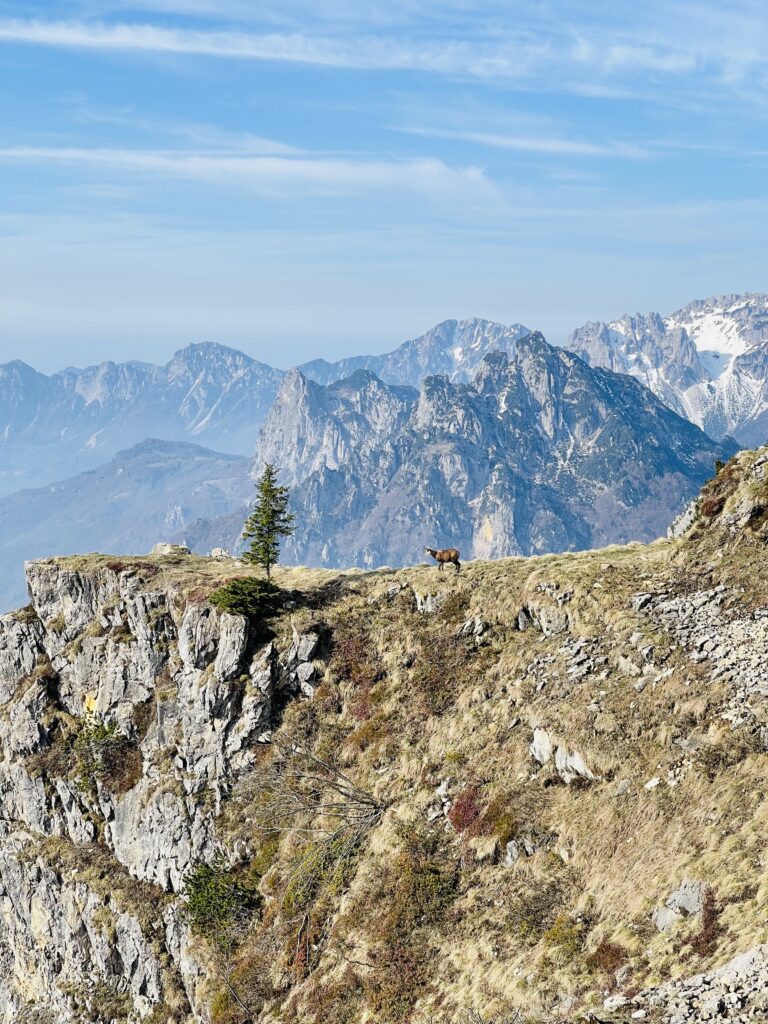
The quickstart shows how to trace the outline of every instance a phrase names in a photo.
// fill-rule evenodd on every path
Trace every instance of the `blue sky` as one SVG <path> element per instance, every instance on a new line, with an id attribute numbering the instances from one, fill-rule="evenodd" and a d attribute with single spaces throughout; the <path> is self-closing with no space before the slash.
<path id="1" fill-rule="evenodd" d="M 768 23 L 763 2 L 710 3 L 459 0 L 285 0 L 49 1 L 28 3 L 0 0 L 0 360 L 21 357 L 45 370 L 109 358 L 163 360 L 188 341 L 218 340 L 283 367 L 312 357 L 384 350 L 448 317 L 481 316 L 540 328 L 555 342 L 584 321 L 648 308 L 665 312 L 715 292 L 767 289 Z"/>

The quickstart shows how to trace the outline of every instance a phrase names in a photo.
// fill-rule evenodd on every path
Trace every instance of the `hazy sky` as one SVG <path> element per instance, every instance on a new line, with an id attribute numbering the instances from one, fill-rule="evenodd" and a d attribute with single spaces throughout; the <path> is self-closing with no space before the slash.
<path id="1" fill-rule="evenodd" d="M 386 349 L 446 318 L 476 315 L 541 328 L 553 342 L 586 320 L 637 310 L 670 311 L 692 298 L 718 292 L 767 289 L 768 23 L 763 2 L 582 2 L 578 0 L 279 0 L 0 2 L 0 361 L 20 357 L 46 370 L 110 358 L 164 359 L 190 341 L 216 340 L 283 367 L 316 356 Z"/>

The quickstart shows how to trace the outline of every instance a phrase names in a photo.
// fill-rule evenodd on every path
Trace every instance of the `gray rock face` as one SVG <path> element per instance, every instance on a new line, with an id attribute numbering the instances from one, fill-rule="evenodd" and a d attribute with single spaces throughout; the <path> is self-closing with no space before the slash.
<path id="1" fill-rule="evenodd" d="M 668 896 L 663 906 L 656 908 L 652 915 L 652 919 L 658 930 L 663 932 L 669 930 L 679 919 L 699 914 L 703 908 L 704 902 L 705 887 L 702 882 L 686 879 L 681 885 Z"/>
<path id="2" fill-rule="evenodd" d="M 565 346 L 592 364 L 636 376 L 671 408 L 698 425 L 714 438 L 731 435 L 748 448 L 768 440 L 768 294 L 722 295 L 694 302 L 664 318 L 655 313 L 624 317 L 609 323 L 591 322 L 571 334 Z"/>
<path id="3" fill-rule="evenodd" d="M 387 385 L 369 371 L 359 370 L 345 380 L 323 387 L 308 379 L 298 370 L 292 370 L 286 378 L 261 430 L 254 460 L 254 472 L 260 473 L 265 461 L 280 466 L 281 478 L 292 486 L 320 468 L 336 470 L 347 461 L 353 452 L 365 453 L 405 426 L 418 399 L 418 392 L 412 388 Z"/>
<path id="4" fill-rule="evenodd" d="M 535 727 L 530 748 L 531 755 L 543 768 L 554 761 L 555 770 L 562 780 L 567 785 L 579 778 L 586 781 L 592 781 L 596 777 L 588 767 L 582 754 L 575 750 L 569 750 L 567 746 L 556 742 L 547 730 Z"/>
<path id="5" fill-rule="evenodd" d="M 134 570 L 102 567 L 76 572 L 50 560 L 28 565 L 31 609 L 0 618 L 0 696 L 6 710 L 0 725 L 0 1022 L 16 1022 L 23 1006 L 36 1005 L 62 1024 L 91 1019 L 106 1023 L 116 1012 L 99 1009 L 106 993 L 121 1003 L 120 1018 L 134 1024 L 173 999 L 177 1021 L 206 1022 L 199 986 L 203 979 L 178 909 L 185 874 L 197 860 L 210 857 L 219 846 L 214 821 L 232 781 L 253 764 L 259 743 L 269 740 L 277 691 L 283 689 L 286 697 L 312 692 L 323 626 L 297 634 L 285 656 L 253 635 L 247 620 L 142 581 Z M 100 773 L 78 776 L 55 758 L 61 738 L 59 722 L 75 720 L 81 730 L 99 724 L 124 737 L 132 754 L 133 774 L 119 782 Z"/>
<path id="6" fill-rule="evenodd" d="M 85 1020 L 84 1010 L 98 1011 L 104 988 L 114 993 L 127 1010 L 133 1007 L 132 1020 L 142 1019 L 161 1003 L 170 980 L 153 944 L 144 934 L 137 916 L 120 908 L 119 903 L 92 890 L 85 881 L 77 881 L 77 873 L 53 868 L 40 853 L 33 834 L 0 826 L 0 916 L 3 926 L 0 989 L 0 1019 L 8 1024 L 23 1019 L 21 1012 L 35 1005 L 54 1014 L 57 1022 Z"/>
<path id="7" fill-rule="evenodd" d="M 571 354 L 549 346 L 538 333 L 517 340 L 513 358 L 499 352 L 486 357 L 472 384 L 454 384 L 446 377 L 428 377 L 420 394 L 383 385 L 367 372 L 324 389 L 293 373 L 263 427 L 254 471 L 266 460 L 283 467 L 284 479 L 293 485 L 292 504 L 297 517 L 297 531 L 285 546 L 285 558 L 301 564 L 374 566 L 390 561 L 407 564 L 421 559 L 424 545 L 459 547 L 465 559 L 559 551 L 662 536 L 672 518 L 698 490 L 723 450 L 688 422 L 676 416 L 631 378 L 593 369 Z"/>
<path id="8" fill-rule="evenodd" d="M 672 633 L 694 662 L 710 666 L 712 678 L 729 684 L 729 696 L 722 714 L 734 729 L 746 729 L 753 734 L 760 749 L 768 749 L 768 609 L 745 610 L 735 600 L 731 608 L 725 609 L 726 602 L 738 596 L 721 584 L 710 590 L 681 595 L 651 595 L 642 609 Z"/>
<path id="9" fill-rule="evenodd" d="M 743 1024 L 765 1020 L 768 1013 L 768 946 L 762 945 L 739 955 L 718 969 L 679 981 L 669 983 L 644 992 L 628 1002 L 634 1007 L 645 1008 L 664 1024 L 699 1024 L 705 1020 Z"/>

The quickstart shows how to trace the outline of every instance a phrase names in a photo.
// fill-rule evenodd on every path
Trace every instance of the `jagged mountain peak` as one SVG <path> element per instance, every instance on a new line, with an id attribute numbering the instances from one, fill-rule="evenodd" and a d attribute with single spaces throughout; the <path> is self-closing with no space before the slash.
<path id="1" fill-rule="evenodd" d="M 326 384 L 347 377 L 357 369 L 370 370 L 387 383 L 419 386 L 426 377 L 442 373 L 447 374 L 452 380 L 465 382 L 471 379 L 486 353 L 499 349 L 512 352 L 517 341 L 528 333 L 528 329 L 519 324 L 509 326 L 479 317 L 461 319 L 447 319 L 435 325 L 423 334 L 405 342 L 396 349 L 383 355 L 353 357 L 330 363 L 324 360 L 317 360 L 303 365 L 305 372 L 319 383 Z"/>
<path id="2" fill-rule="evenodd" d="M 637 377 L 668 405 L 716 437 L 735 436 L 741 443 L 760 444 L 768 437 L 768 294 L 745 293 L 695 300 L 674 313 L 663 317 L 656 313 L 622 317 L 606 323 L 592 321 L 573 333 L 565 344 L 589 362 Z"/>

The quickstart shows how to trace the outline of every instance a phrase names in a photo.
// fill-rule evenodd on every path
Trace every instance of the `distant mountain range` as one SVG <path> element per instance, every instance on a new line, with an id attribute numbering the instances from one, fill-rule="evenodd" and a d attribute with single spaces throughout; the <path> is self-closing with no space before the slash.
<path id="1" fill-rule="evenodd" d="M 451 320 L 444 321 L 420 337 L 406 342 L 393 351 L 381 356 L 357 356 L 330 363 L 320 358 L 298 367 L 306 377 L 320 384 L 329 384 L 349 376 L 359 370 L 369 371 L 388 383 L 417 387 L 428 376 L 445 373 L 452 381 L 467 382 L 474 376 L 484 356 L 493 351 L 513 352 L 516 341 L 530 333 L 530 329 L 518 324 L 507 326 L 487 320 L 474 318 L 461 321 Z"/>
<path id="2" fill-rule="evenodd" d="M 655 314 L 628 316 L 606 323 L 594 321 L 571 334 L 565 346 L 591 363 L 636 376 L 673 409 L 700 426 L 713 437 L 733 436 L 746 448 L 762 444 L 768 439 L 768 294 L 747 294 L 721 296 L 694 302 L 666 318 Z"/>
<path id="3" fill-rule="evenodd" d="M 59 480 L 64 477 L 103 464 L 117 452 L 147 438 L 201 441 L 212 448 L 243 455 L 252 453 L 260 425 L 276 394 L 284 374 L 241 353 L 215 344 L 199 344 L 181 350 L 164 367 L 138 362 L 119 364 L 109 362 L 82 370 L 70 369 L 46 377 L 19 361 L 0 366 L 0 494 Z"/>
<path id="4" fill-rule="evenodd" d="M 163 367 L 141 362 L 105 363 L 83 369 L 68 369 L 46 377 L 19 360 L 0 366 L 0 495 L 52 481 L 102 464 L 119 451 L 148 437 L 193 441 L 224 452 L 246 455 L 253 453 L 260 426 L 276 396 L 286 372 L 254 360 L 243 353 L 214 343 L 191 345 L 175 354 Z M 306 376 L 326 384 L 340 379 L 360 368 L 370 369 L 387 381 L 417 386 L 426 375 L 445 372 L 453 379 L 468 380 L 486 353 L 498 349 L 510 352 L 516 339 L 528 332 L 519 325 L 509 328 L 483 320 L 448 321 L 387 355 L 346 359 L 334 363 L 318 360 L 303 367 Z"/>
<path id="5" fill-rule="evenodd" d="M 751 447 L 768 439 L 768 295 L 748 294 L 695 301 L 671 316 L 639 315 L 588 324 L 572 333 L 565 347 L 581 358 L 576 361 L 517 323 L 510 327 L 480 319 L 447 321 L 384 355 L 313 361 L 286 373 L 216 343 L 190 345 L 163 366 L 137 362 L 71 369 L 47 376 L 18 361 L 0 366 L 0 497 L 0 576 L 20 579 L 19 561 L 51 551 L 142 548 L 159 539 L 186 536 L 200 548 L 222 541 L 233 544 L 249 497 L 248 458 L 255 473 L 267 457 L 295 489 L 293 499 L 302 526 L 285 553 L 294 560 L 332 564 L 414 560 L 422 543 L 458 543 L 478 555 L 554 550 L 658 534 L 709 473 L 713 459 L 734 449 L 728 435 Z M 634 383 L 602 373 L 600 367 L 636 378 Z M 129 499 L 119 489 L 120 477 L 135 489 Z M 0 587 L 0 600 L 16 586 Z"/>

